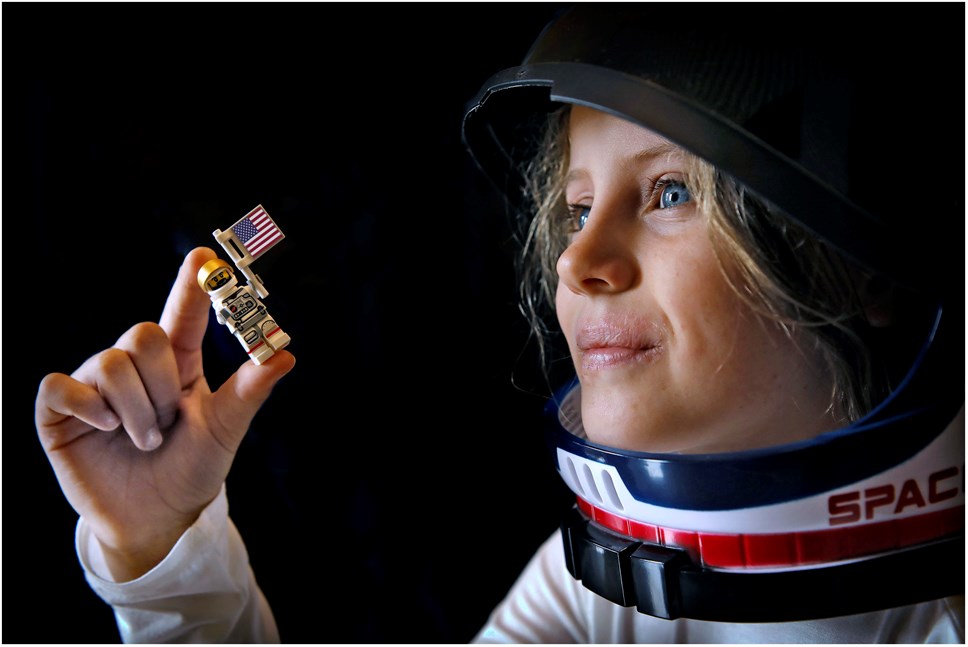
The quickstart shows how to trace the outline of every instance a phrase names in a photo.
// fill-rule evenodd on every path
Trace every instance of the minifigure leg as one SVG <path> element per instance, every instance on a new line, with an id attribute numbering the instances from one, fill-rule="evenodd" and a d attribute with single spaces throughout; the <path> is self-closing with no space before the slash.
<path id="1" fill-rule="evenodd" d="M 263 341 L 247 351 L 250 357 L 255 364 L 259 365 L 261 364 L 274 354 L 273 348 Z"/>
<path id="2" fill-rule="evenodd" d="M 291 340 L 289 335 L 283 332 L 281 328 L 277 327 L 272 330 L 269 333 L 266 337 L 266 342 L 275 350 L 280 350 L 286 347 Z"/>

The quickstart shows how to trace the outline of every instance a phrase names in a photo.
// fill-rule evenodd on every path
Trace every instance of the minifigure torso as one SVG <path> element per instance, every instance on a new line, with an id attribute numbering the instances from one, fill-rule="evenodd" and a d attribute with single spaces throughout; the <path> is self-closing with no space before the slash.
<path id="1" fill-rule="evenodd" d="M 266 309 L 251 290 L 247 286 L 237 287 L 232 292 L 220 300 L 213 297 L 213 305 L 219 318 L 220 323 L 231 325 L 238 330 L 247 326 L 252 319 L 266 314 Z"/>
<path id="2" fill-rule="evenodd" d="M 208 292 L 219 323 L 227 326 L 233 333 L 256 364 L 260 364 L 277 351 L 285 347 L 290 341 L 289 336 L 280 329 L 257 296 L 252 288 L 246 285 L 241 286 L 233 279 L 230 283 Z"/>

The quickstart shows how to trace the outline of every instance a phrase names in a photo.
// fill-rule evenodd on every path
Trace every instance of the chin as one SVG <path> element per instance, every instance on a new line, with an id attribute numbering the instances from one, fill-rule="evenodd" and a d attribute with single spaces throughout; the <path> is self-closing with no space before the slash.
<path id="1" fill-rule="evenodd" d="M 597 410 L 593 407 L 583 407 L 582 417 L 583 427 L 588 439 L 594 443 L 621 450 L 654 453 L 703 453 L 716 450 L 711 448 L 716 444 L 710 437 L 709 430 L 704 434 L 695 429 L 689 432 L 684 429 L 685 423 L 667 419 L 661 420 L 652 416 L 630 415 L 631 406 L 611 407 L 607 411 Z"/>
<path id="2" fill-rule="evenodd" d="M 669 452 L 676 451 L 675 444 L 675 439 L 667 437 L 650 428 L 652 425 L 644 424 L 641 420 L 633 421 L 621 418 L 583 413 L 583 425 L 588 439 L 594 443 L 622 450 L 649 452 Z"/>

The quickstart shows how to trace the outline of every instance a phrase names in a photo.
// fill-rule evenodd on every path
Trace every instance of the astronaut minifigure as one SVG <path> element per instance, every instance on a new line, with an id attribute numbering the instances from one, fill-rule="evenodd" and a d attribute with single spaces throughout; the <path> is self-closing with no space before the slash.
<path id="1" fill-rule="evenodd" d="M 271 317 L 253 289 L 246 285 L 239 286 L 232 267 L 229 263 L 221 259 L 214 259 L 204 264 L 200 269 L 197 276 L 198 283 L 209 295 L 219 323 L 226 325 L 238 339 L 251 358 L 258 366 L 275 353 L 288 345 L 290 338 L 276 323 Z"/>

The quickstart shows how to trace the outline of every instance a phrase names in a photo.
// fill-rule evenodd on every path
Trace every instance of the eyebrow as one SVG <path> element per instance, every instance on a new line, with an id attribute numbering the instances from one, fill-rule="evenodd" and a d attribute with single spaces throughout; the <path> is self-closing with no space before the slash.
<path id="1" fill-rule="evenodd" d="M 636 164 L 655 159 L 661 156 L 676 153 L 680 153 L 684 150 L 680 147 L 670 142 L 665 142 L 642 150 L 629 157 L 627 161 Z M 580 168 L 568 172 L 565 177 L 565 185 L 577 179 L 586 172 Z"/>

